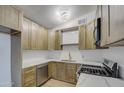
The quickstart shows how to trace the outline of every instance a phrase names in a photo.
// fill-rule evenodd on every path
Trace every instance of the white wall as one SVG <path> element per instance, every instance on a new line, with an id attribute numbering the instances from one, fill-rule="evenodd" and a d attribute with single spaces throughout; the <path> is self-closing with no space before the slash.
<path id="1" fill-rule="evenodd" d="M 48 59 L 48 51 L 42 50 L 23 50 L 23 55 L 22 53 L 23 57 L 22 60 L 23 58 L 23 62 L 25 61 L 32 60 L 36 60 L 34 59 L 38 60 L 36 59 L 42 59 L 40 60 L 44 59 L 42 60 L 47 59 Z M 29 61 L 29 62 L 30 62 L 31 61 Z"/>
<path id="2" fill-rule="evenodd" d="M 11 86 L 11 45 L 10 41 L 11 43 L 10 39 L 10 35 L 6 34 L 0 33 L 0 87 L 4 86 L 2 87 Z"/>

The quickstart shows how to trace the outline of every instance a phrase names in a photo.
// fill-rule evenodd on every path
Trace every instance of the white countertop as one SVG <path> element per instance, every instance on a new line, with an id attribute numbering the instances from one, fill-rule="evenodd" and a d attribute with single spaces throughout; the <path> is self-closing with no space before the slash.
<path id="1" fill-rule="evenodd" d="M 43 59 L 45 60 L 41 59 L 42 60 L 38 59 L 36 60 L 29 60 L 23 61 L 22 68 L 24 68 L 36 65 L 47 63 L 52 61 L 56 62 L 60 62 L 73 63 L 77 63 L 75 64 L 79 63 L 80 65 L 81 61 L 77 61 L 73 62 L 72 60 L 72 62 L 64 61 L 57 59 Z"/>
<path id="2" fill-rule="evenodd" d="M 81 74 L 78 80 L 76 87 L 124 87 L 124 81 L 120 79 L 113 78 L 109 77 L 105 77 L 93 75 L 82 73 Z"/>
<path id="3" fill-rule="evenodd" d="M 79 64 L 86 64 L 95 65 L 102 66 L 102 64 L 97 62 L 88 61 L 80 60 L 70 62 L 68 61 L 63 61 L 59 59 L 31 59 L 29 60 L 23 60 L 22 68 L 24 68 L 36 65 L 47 63 L 51 61 L 58 62 L 72 63 Z"/>

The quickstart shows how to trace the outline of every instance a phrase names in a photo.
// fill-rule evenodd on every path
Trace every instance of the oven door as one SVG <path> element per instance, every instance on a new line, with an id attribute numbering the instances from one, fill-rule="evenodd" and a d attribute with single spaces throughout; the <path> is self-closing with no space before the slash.
<path id="1" fill-rule="evenodd" d="M 48 64 L 44 64 L 37 66 L 37 86 L 39 86 L 44 83 L 44 82 L 48 80 Z"/>

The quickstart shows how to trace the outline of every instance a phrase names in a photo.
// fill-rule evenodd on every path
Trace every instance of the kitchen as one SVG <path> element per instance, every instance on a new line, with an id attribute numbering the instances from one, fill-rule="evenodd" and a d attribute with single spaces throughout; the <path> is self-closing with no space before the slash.
<path id="1" fill-rule="evenodd" d="M 0 87 L 124 87 L 124 56 L 123 58 L 124 52 L 124 41 L 123 23 L 124 17 L 123 10 L 124 12 L 124 6 L 116 5 L 0 5 L 0 50 L 2 51 L 0 54 L 1 63 L 0 68 L 0 72 L 2 75 L 0 78 Z"/>

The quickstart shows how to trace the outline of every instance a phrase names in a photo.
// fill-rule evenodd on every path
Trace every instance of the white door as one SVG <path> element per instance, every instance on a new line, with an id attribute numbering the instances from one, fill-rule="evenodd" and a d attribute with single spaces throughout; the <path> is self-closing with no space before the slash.
<path id="1" fill-rule="evenodd" d="M 7 87 L 11 86 L 11 54 L 10 56 L 11 50 L 11 44 L 9 43 L 11 43 L 10 39 L 10 35 L 8 34 L 6 34 L 0 33 L 0 87 Z"/>

